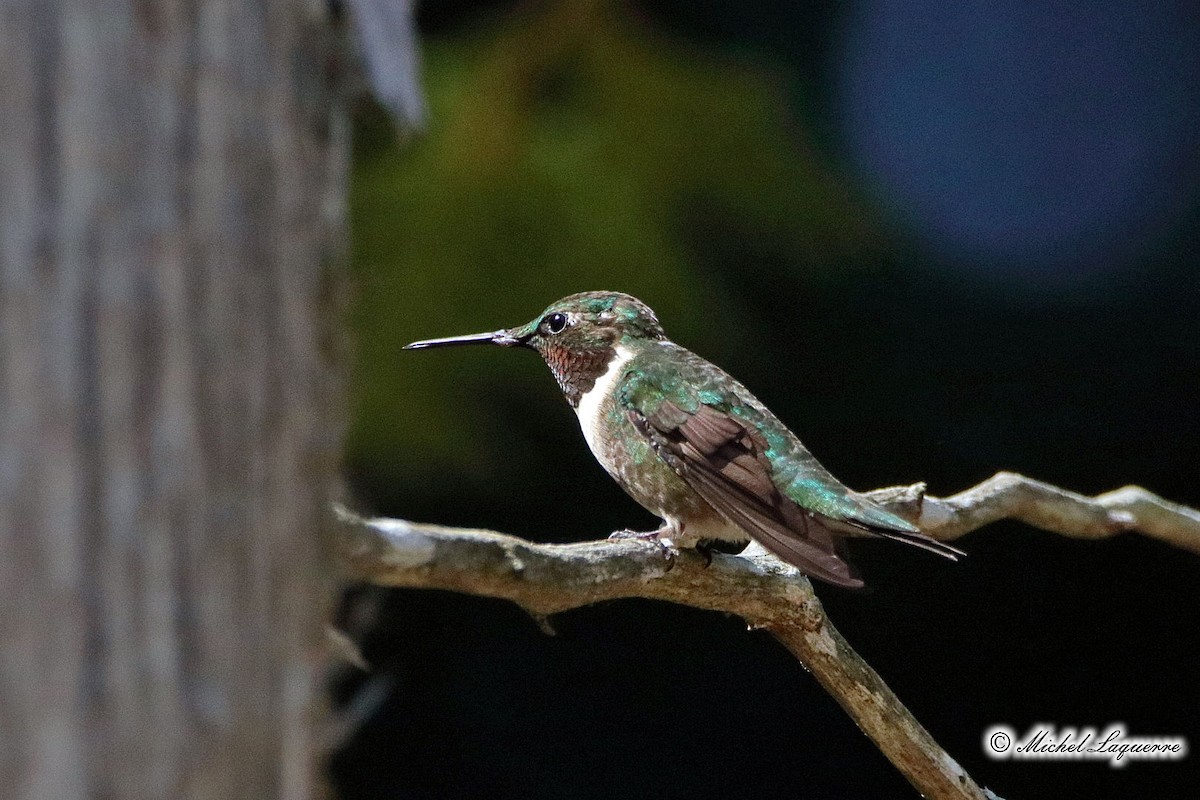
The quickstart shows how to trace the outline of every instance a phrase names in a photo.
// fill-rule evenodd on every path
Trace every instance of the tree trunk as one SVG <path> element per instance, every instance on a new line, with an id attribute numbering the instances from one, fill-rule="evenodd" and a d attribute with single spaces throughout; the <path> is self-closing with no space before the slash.
<path id="1" fill-rule="evenodd" d="M 334 361 L 347 130 L 327 86 L 332 36 L 323 0 L 7 0 L 0 10 L 0 796 L 22 800 L 311 797 L 319 792 L 313 740 L 324 594 L 322 532 L 342 430 L 340 383 Z"/>

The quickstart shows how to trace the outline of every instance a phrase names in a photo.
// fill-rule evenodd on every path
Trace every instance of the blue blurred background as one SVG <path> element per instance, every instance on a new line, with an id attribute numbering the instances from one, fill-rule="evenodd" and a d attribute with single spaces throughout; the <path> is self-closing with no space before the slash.
<path id="1" fill-rule="evenodd" d="M 431 0 L 420 5 L 429 127 L 402 140 L 379 108 L 358 109 L 352 204 L 358 355 L 348 470 L 363 505 L 394 516 L 503 530 L 546 541 L 578 540 L 656 524 L 593 463 L 567 405 L 536 356 L 497 349 L 401 353 L 406 341 L 524 323 L 558 296 L 589 289 L 626 290 L 655 307 L 670 337 L 728 369 L 778 413 L 833 472 L 857 489 L 923 480 L 944 496 L 1007 468 L 1089 494 L 1135 482 L 1174 500 L 1200 506 L 1200 274 L 1200 17 L 1194 4 L 964 2 L 945 4 L 868 0 L 849 2 L 455 2 Z M 344 798 L 909 797 L 915 793 L 783 649 L 731 618 L 649 603 L 620 602 L 561 616 L 551 639 L 514 607 L 451 595 L 353 590 L 345 610 L 377 672 L 340 676 L 334 694 L 343 703 L 371 684 L 388 696 L 332 763 Z M 1200 689 L 1189 673 L 1200 589 L 1200 559 L 1135 535 L 1091 544 L 1002 523 L 962 540 L 971 557 L 955 566 L 884 543 L 860 542 L 854 552 L 872 590 L 857 594 L 818 588 L 836 624 L 955 758 L 1004 797 L 1189 797 L 1196 786 L 1196 759 L 1113 770 L 1101 764 L 990 762 L 980 744 L 990 724 L 1129 725 L 1133 733 L 1184 735 L 1200 746 Z"/>

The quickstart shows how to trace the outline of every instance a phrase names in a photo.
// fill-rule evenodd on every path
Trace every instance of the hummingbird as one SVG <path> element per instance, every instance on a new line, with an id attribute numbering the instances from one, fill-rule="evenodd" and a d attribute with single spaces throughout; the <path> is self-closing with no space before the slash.
<path id="1" fill-rule="evenodd" d="M 848 535 L 873 535 L 903 542 L 951 559 L 964 553 L 926 535 L 916 526 L 844 486 L 802 445 L 797 436 L 745 387 L 720 368 L 668 339 L 653 310 L 635 297 L 618 292 L 596 291 L 574 294 L 554 302 L 528 324 L 497 331 L 413 342 L 405 350 L 481 343 L 533 349 L 542 357 L 577 416 L 586 442 L 601 465 L 630 496 L 664 522 L 658 530 L 644 534 L 622 533 L 656 541 L 665 547 L 689 547 L 719 541 L 745 544 L 751 540 L 811 577 L 845 588 L 861 588 L 864 583 L 846 556 L 843 540 Z"/>

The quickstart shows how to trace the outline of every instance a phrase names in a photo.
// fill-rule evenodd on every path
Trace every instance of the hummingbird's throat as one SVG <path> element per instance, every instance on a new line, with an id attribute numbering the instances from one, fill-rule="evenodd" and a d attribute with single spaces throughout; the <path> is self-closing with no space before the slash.
<path id="1" fill-rule="evenodd" d="M 577 408 L 582 397 L 594 387 L 596 380 L 606 372 L 610 363 L 616 356 L 616 350 L 610 345 L 606 344 L 597 349 L 579 350 L 556 345 L 550 345 L 544 348 L 542 355 L 571 406 Z"/>

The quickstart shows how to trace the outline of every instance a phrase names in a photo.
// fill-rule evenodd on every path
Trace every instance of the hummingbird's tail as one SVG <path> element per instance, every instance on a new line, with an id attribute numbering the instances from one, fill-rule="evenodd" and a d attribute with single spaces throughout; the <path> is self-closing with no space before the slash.
<path id="1" fill-rule="evenodd" d="M 964 551 L 932 538 L 926 534 L 919 532 L 902 531 L 888 528 L 864 527 L 863 529 L 874 535 L 911 545 L 951 560 L 957 561 L 958 557 L 967 555 Z"/>
<path id="2" fill-rule="evenodd" d="M 850 497 L 854 502 L 852 507 L 839 521 L 849 529 L 845 531 L 852 535 L 863 532 L 907 544 L 955 561 L 961 556 L 966 556 L 965 552 L 935 539 L 923 532 L 915 525 L 857 493 L 850 493 Z"/>

